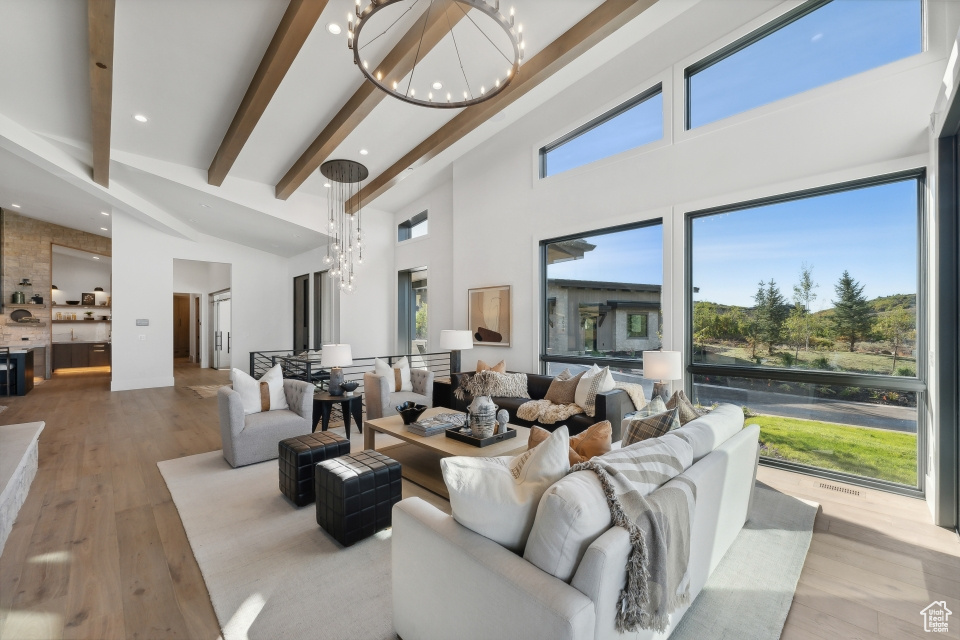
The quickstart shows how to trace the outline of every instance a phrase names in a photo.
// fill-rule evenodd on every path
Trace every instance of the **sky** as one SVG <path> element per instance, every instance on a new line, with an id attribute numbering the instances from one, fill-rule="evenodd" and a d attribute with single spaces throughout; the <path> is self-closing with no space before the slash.
<path id="1" fill-rule="evenodd" d="M 690 79 L 691 126 L 696 127 L 920 52 L 922 48 L 921 0 L 835 0 L 711 66 L 694 74 Z"/>
<path id="2" fill-rule="evenodd" d="M 662 226 L 658 225 L 584 238 L 587 242 L 596 245 L 596 249 L 586 253 L 583 259 L 566 261 L 548 265 L 547 274 L 548 279 L 572 279 L 621 282 L 662 285 L 663 277 L 663 249 Z"/>
<path id="3" fill-rule="evenodd" d="M 811 311 L 830 308 L 836 296 L 833 288 L 845 269 L 863 286 L 867 299 L 899 293 L 917 293 L 917 271 L 918 186 L 915 179 L 693 219 L 692 233 L 693 285 L 700 288 L 693 299 L 751 307 L 760 280 L 774 279 L 787 299 L 791 298 L 793 285 L 798 282 L 802 263 L 812 267 L 814 281 L 820 284 Z"/>

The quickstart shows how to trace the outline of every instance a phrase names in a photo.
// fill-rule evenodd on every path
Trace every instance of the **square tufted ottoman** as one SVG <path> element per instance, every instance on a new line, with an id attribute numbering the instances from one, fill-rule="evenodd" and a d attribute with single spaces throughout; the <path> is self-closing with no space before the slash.
<path id="1" fill-rule="evenodd" d="M 279 442 L 279 486 L 282 493 L 299 507 L 314 502 L 315 493 L 314 471 L 318 462 L 350 453 L 350 441 L 329 432 L 319 432 L 285 439 Z"/>
<path id="2" fill-rule="evenodd" d="M 392 506 L 401 500 L 401 467 L 400 463 L 374 450 L 367 450 L 318 463 L 315 474 L 316 512 L 317 523 L 343 545 L 348 546 L 390 526 Z"/>

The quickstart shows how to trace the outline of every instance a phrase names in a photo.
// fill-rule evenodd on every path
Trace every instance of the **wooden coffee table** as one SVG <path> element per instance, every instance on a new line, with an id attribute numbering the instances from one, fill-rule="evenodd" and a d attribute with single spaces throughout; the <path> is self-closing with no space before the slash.
<path id="1" fill-rule="evenodd" d="M 449 498 L 440 470 L 439 462 L 440 458 L 452 456 L 490 457 L 519 454 L 526 450 L 530 429 L 526 427 L 510 424 L 517 432 L 516 437 L 481 448 L 458 441 L 441 434 L 428 437 L 421 437 L 407 430 L 400 415 L 364 421 L 364 449 L 376 449 L 376 434 L 381 433 L 403 440 L 406 444 L 398 444 L 378 449 L 401 463 L 403 477 L 445 498 Z M 436 407 L 427 410 L 420 418 L 427 418 L 442 413 L 454 413 L 450 408 Z"/>

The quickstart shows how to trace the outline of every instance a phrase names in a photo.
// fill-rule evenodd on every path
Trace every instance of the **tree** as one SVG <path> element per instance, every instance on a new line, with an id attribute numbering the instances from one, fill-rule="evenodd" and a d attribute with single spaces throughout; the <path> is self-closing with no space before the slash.
<path id="1" fill-rule="evenodd" d="M 831 318 L 837 336 L 849 343 L 849 351 L 854 352 L 856 343 L 869 333 L 872 323 L 872 315 L 870 306 L 863 294 L 864 286 L 852 278 L 846 269 L 835 286 L 835 290 L 838 300 L 833 300 L 834 312 Z"/>
<path id="2" fill-rule="evenodd" d="M 812 272 L 813 266 L 802 262 L 799 283 L 793 286 L 793 299 L 796 305 L 800 306 L 805 311 L 804 338 L 804 349 L 809 351 L 809 339 L 810 335 L 809 318 L 812 302 L 817 299 L 817 294 L 812 291 L 820 286 L 812 280 Z"/>
<path id="3" fill-rule="evenodd" d="M 808 315 L 805 309 L 798 303 L 792 309 L 784 324 L 786 341 L 789 345 L 795 348 L 795 359 L 799 359 L 799 351 L 806 343 L 808 346 L 809 334 L 809 330 Z"/>
<path id="4" fill-rule="evenodd" d="M 898 351 L 906 342 L 914 337 L 915 333 L 914 327 L 915 321 L 914 314 L 908 310 L 901 307 L 893 310 L 880 317 L 877 323 L 877 328 L 881 335 L 892 343 L 893 359 L 892 373 L 896 373 Z"/>
<path id="5" fill-rule="evenodd" d="M 768 343 L 768 352 L 773 353 L 775 346 L 783 341 L 783 326 L 789 311 L 786 301 L 776 284 L 773 278 L 767 283 L 760 281 L 757 294 L 753 295 L 756 305 L 756 320 L 758 327 L 760 339 Z"/>
<path id="6" fill-rule="evenodd" d="M 422 340 L 427 338 L 427 303 L 423 302 L 416 311 L 415 318 L 416 339 Z"/>

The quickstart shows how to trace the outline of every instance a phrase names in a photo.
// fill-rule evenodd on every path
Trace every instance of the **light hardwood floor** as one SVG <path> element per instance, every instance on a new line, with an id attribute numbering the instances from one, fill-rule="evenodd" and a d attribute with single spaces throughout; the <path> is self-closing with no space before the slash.
<path id="1" fill-rule="evenodd" d="M 227 374 L 178 363 L 174 388 L 110 393 L 108 373 L 61 373 L 23 398 L 0 398 L 10 409 L 0 414 L 0 425 L 42 420 L 47 424 L 40 440 L 40 469 L 0 559 L 0 638 L 182 638 L 214 640 L 220 631 L 201 576 L 168 491 L 156 467 L 158 461 L 219 449 L 220 441 L 215 398 L 201 399 L 184 386 L 225 383 Z M 919 611 L 933 600 L 945 600 L 955 614 L 948 637 L 960 638 L 960 545 L 955 534 L 933 526 L 922 501 L 851 487 L 858 495 L 821 488 L 819 479 L 761 467 L 760 480 L 770 487 L 823 504 L 783 638 L 925 638 Z"/>

